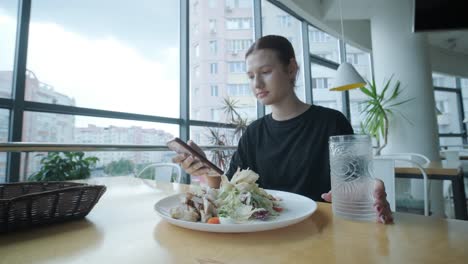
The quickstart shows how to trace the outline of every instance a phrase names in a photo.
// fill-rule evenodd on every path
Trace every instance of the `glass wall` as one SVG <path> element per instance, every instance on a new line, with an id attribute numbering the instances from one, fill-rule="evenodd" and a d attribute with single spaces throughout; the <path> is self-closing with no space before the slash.
<path id="1" fill-rule="evenodd" d="M 239 140 L 242 133 L 235 129 L 223 128 L 219 127 L 195 126 L 191 126 L 190 131 L 190 138 L 196 142 L 201 145 L 216 145 L 237 146 Z M 230 161 L 233 154 L 235 150 L 215 150 L 211 151 L 205 151 L 207 158 L 224 171 L 228 171 Z M 191 181 L 196 183 L 205 181 L 202 177 L 191 176 Z"/>
<path id="2" fill-rule="evenodd" d="M 330 35 L 325 32 L 318 29 L 312 26 L 308 26 L 309 42 L 309 52 L 314 55 L 318 56 L 324 59 L 338 63 L 340 63 L 340 56 L 339 39 Z"/>
<path id="3" fill-rule="evenodd" d="M 295 52 L 297 62 L 299 66 L 299 70 L 296 82 L 296 94 L 301 100 L 305 101 L 304 71 L 303 56 L 302 35 L 301 27 L 302 29 L 301 21 L 265 0 L 262 0 L 262 31 L 263 35 L 280 35 L 286 38 L 291 42 Z"/>
<path id="4" fill-rule="evenodd" d="M 458 77 L 439 73 L 433 73 L 433 84 L 435 88 L 434 94 L 436 103 L 435 108 L 439 131 L 439 135 L 440 147 L 448 149 L 460 149 L 466 140 L 466 133 L 463 115 L 464 114 L 466 120 L 466 107 L 466 102 L 468 102 L 468 95 L 465 90 L 463 79 L 457 78 Z"/>
<path id="5" fill-rule="evenodd" d="M 0 59 L 0 98 L 12 98 L 12 82 L 15 50 L 16 40 L 17 18 L 17 11 L 18 1 L 10 0 L 12 1 L 1 1 L 0 4 Z"/>
<path id="6" fill-rule="evenodd" d="M 174 125 L 150 122 L 144 122 L 80 116 L 57 114 L 30 112 L 25 112 L 23 130 L 23 140 L 27 142 L 35 142 L 88 144 L 133 145 L 163 145 L 172 138 L 178 136 L 178 126 Z M 132 175 L 145 166 L 153 163 L 170 162 L 173 155 L 173 152 L 163 152 L 159 151 L 145 152 L 141 151 L 137 152 L 121 152 L 108 151 L 104 152 L 92 152 L 86 153 L 86 156 L 93 156 L 98 158 L 95 171 L 93 171 L 92 176 L 117 175 L 110 172 L 106 174 L 106 167 L 114 166 L 118 163 L 122 164 L 126 162 L 131 165 L 135 170 L 128 173 Z M 22 177 L 21 180 L 25 180 L 36 171 L 40 169 L 41 165 L 40 160 L 47 153 L 28 153 L 23 155 L 21 173 Z"/>
<path id="7" fill-rule="evenodd" d="M 371 58 L 370 53 L 364 51 L 351 45 L 346 44 L 346 61 L 354 66 L 354 67 L 364 79 L 370 82 L 372 81 L 372 77 Z M 360 133 L 361 128 L 360 124 L 362 120 L 362 112 L 364 105 L 361 103 L 366 100 L 367 96 L 358 89 L 354 89 L 349 91 L 350 104 L 350 115 L 351 123 L 355 132 L 356 133 Z"/>
<path id="8" fill-rule="evenodd" d="M 12 98 L 13 70 L 14 68 L 14 61 L 16 42 L 17 21 L 18 5 L 18 0 L 11 0 L 9 1 L 1 1 L 0 4 L 0 78 L 0 98 L 5 98 L 9 99 Z M 9 119 L 10 111 L 7 109 L 0 108 L 0 142 L 8 142 L 9 124 Z M 5 152 L 0 152 L 0 183 L 6 181 L 6 176 L 7 156 Z"/>
<path id="9" fill-rule="evenodd" d="M 457 88 L 456 81 L 456 77 L 440 73 L 433 73 L 432 76 L 433 81 L 433 85 L 436 87 L 453 88 Z"/>
<path id="10" fill-rule="evenodd" d="M 236 146 L 241 134 L 235 133 L 235 126 L 244 126 L 257 118 L 257 103 L 251 91 L 246 73 L 245 53 L 254 41 L 255 24 L 262 26 L 262 35 L 273 34 L 285 36 L 293 45 L 300 68 L 296 84 L 298 96 L 305 101 L 306 89 L 313 95 L 313 103 L 340 110 L 344 103 L 342 93 L 328 91 L 340 59 L 339 39 L 308 24 L 308 32 L 302 32 L 304 20 L 276 1 L 260 0 L 260 10 L 254 10 L 254 0 L 240 0 L 132 1 L 70 1 L 65 7 L 52 0 L 31 0 L 31 10 L 22 7 L 23 12 L 30 12 L 29 32 L 18 39 L 27 49 L 27 63 L 18 67 L 26 67 L 24 89 L 25 98 L 12 98 L 14 60 L 16 44 L 18 5 L 25 4 L 17 0 L 9 0 L 0 3 L 0 127 L 0 141 L 12 141 L 8 134 L 20 136 L 22 141 L 58 143 L 109 144 L 140 144 L 161 145 L 174 136 L 179 136 L 184 140 L 192 139 L 202 145 L 221 144 Z M 170 162 L 171 152 L 90 152 L 85 155 L 99 157 L 93 176 L 130 175 L 137 175 L 150 163 Z M 7 180 L 25 180 L 41 167 L 40 160 L 46 153 L 14 155 L 14 175 Z M 348 47 L 352 54 L 348 56 L 360 71 L 367 69 L 358 51 Z M 9 128 L 10 112 L 16 104 L 20 104 L 23 115 L 14 116 L 15 124 L 23 124 Z M 6 153 L 0 153 L 0 181 L 5 177 Z M 305 72 L 312 74 L 311 87 L 305 87 Z M 303 51 L 316 57 L 305 65 Z M 310 47 L 303 47 L 302 37 L 309 35 Z M 188 9 L 189 16 L 180 16 L 181 7 Z M 263 17 L 254 17 L 254 11 L 261 11 Z M 188 42 L 180 42 L 181 36 L 188 36 Z M 188 24 L 188 31 L 181 32 L 184 24 Z M 214 160 L 217 154 L 213 152 L 207 155 Z M 180 58 L 188 53 L 188 63 Z M 21 93 L 23 83 L 16 86 Z M 115 167 L 128 168 L 116 172 Z"/>
<path id="11" fill-rule="evenodd" d="M 6 142 L 8 141 L 9 121 L 9 111 L 5 109 L 0 109 L 0 142 Z M 5 152 L 0 152 L 0 183 L 5 182 L 6 176 L 6 165 L 7 156 Z"/>
<path id="12" fill-rule="evenodd" d="M 468 78 L 461 78 L 460 81 L 461 85 L 462 97 L 463 101 L 464 117 L 465 117 L 464 121 L 468 121 L 468 83 Z"/>
<path id="13" fill-rule="evenodd" d="M 241 133 L 236 133 L 236 129 L 232 129 L 217 127 L 208 127 L 192 126 L 190 130 L 190 138 L 201 145 L 218 145 L 237 146 Z M 230 157 L 229 152 L 221 153 L 223 151 L 207 151 L 206 153 L 209 158 L 218 166 L 223 170 L 227 170 L 229 165 Z"/>
<path id="14" fill-rule="evenodd" d="M 134 113 L 172 117 L 179 117 L 179 5 L 178 1 L 147 1 L 143 0 L 131 1 L 68 1 L 65 8 L 54 0 L 32 0 L 27 65 L 26 94 L 25 99 L 30 101 Z"/>
<path id="15" fill-rule="evenodd" d="M 230 122 L 229 115 L 225 113 L 226 107 L 231 106 L 244 118 L 251 121 L 256 119 L 256 101 L 250 90 L 248 79 L 246 74 L 245 55 L 246 50 L 252 45 L 254 37 L 253 8 L 253 1 L 244 0 L 228 1 L 189 0 L 190 18 L 190 39 L 189 43 L 190 65 L 190 116 L 192 120 L 208 121 L 226 123 Z M 202 137 L 198 133 L 192 134 L 197 138 Z"/>
<path id="16" fill-rule="evenodd" d="M 329 88 L 332 87 L 333 83 L 334 76 L 336 75 L 336 70 L 323 66 L 315 64 L 311 64 L 312 89 L 313 99 L 313 104 L 319 105 L 341 111 L 343 110 L 343 106 L 342 93 L 340 92 L 330 91 Z"/>
<path id="17" fill-rule="evenodd" d="M 310 66 L 311 76 L 311 83 L 313 103 L 322 106 L 334 109 L 339 111 L 343 111 L 343 94 L 340 92 L 329 91 L 329 89 L 333 84 L 334 77 L 336 74 L 336 69 L 340 61 L 340 57 L 339 40 L 336 38 L 319 29 L 312 26 L 308 26 L 309 44 L 309 48 L 310 54 L 320 58 L 318 59 L 314 58 Z"/>

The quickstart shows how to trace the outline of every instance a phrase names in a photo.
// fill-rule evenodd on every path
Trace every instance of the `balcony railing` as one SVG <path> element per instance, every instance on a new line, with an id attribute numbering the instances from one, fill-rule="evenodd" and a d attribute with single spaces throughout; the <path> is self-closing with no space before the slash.
<path id="1" fill-rule="evenodd" d="M 0 152 L 35 152 L 64 151 L 171 151 L 166 145 L 137 145 L 115 144 L 72 144 L 50 143 L 24 142 L 10 142 L 8 143 L 0 143 Z M 237 149 L 237 146 L 199 146 L 203 150 L 209 151 L 218 150 L 233 150 Z"/>

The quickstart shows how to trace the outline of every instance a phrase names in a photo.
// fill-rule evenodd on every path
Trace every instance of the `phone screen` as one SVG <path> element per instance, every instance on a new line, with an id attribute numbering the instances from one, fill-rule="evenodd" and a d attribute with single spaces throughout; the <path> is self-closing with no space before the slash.
<path id="1" fill-rule="evenodd" d="M 222 175 L 224 172 L 214 164 L 207 159 L 179 138 L 175 138 L 167 142 L 167 146 L 172 150 L 179 154 L 183 154 L 183 153 L 194 156 L 195 157 L 200 160 L 203 164 L 218 174 Z"/>

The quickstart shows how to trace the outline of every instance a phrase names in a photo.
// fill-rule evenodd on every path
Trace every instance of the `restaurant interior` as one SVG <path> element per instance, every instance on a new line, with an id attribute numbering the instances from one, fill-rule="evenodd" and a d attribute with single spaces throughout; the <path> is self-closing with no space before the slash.
<path id="1" fill-rule="evenodd" d="M 336 263 L 466 263 L 468 259 L 468 212 L 468 19 L 463 11 L 468 9 L 467 1 L 417 0 L 144 0 L 129 1 L 101 0 L 62 1 L 48 0 L 8 0 L 0 2 L 0 263 L 273 263 L 309 263 L 313 261 Z M 279 35 L 287 38 L 293 46 L 299 68 L 294 90 L 301 101 L 338 110 L 349 120 L 355 134 L 367 134 L 371 137 L 373 165 L 370 174 L 384 181 L 390 206 L 394 215 L 394 224 L 385 225 L 371 221 L 355 221 L 337 216 L 332 202 L 314 201 L 297 209 L 284 201 L 284 214 L 288 219 L 259 224 L 232 225 L 186 224 L 166 218 L 170 198 L 207 184 L 204 178 L 188 174 L 171 160 L 176 154 L 165 144 L 175 137 L 196 142 L 205 152 L 209 160 L 225 171 L 245 129 L 250 123 L 271 113 L 272 109 L 259 103 L 252 92 L 246 72 L 245 52 L 256 40 L 265 35 Z"/>

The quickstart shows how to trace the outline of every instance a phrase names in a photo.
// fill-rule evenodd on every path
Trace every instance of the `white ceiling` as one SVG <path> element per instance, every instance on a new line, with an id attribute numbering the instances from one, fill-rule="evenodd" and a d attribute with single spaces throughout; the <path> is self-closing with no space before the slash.
<path id="1" fill-rule="evenodd" d="M 448 31 L 426 32 L 430 45 L 457 53 L 461 53 L 468 56 L 468 30 L 454 30 L 452 31 Z M 369 19 L 375 5 L 375 0 L 341 0 L 342 4 L 343 18 L 347 20 L 356 20 Z M 322 8 L 323 15 L 324 20 L 340 20 L 339 3 L 340 0 L 320 0 Z M 384 0 L 388 2 L 392 0 Z"/>
<path id="2" fill-rule="evenodd" d="M 451 51 L 468 55 L 468 30 L 463 31 L 456 31 L 434 32 L 428 33 L 429 43 L 434 46 L 449 50 Z"/>

